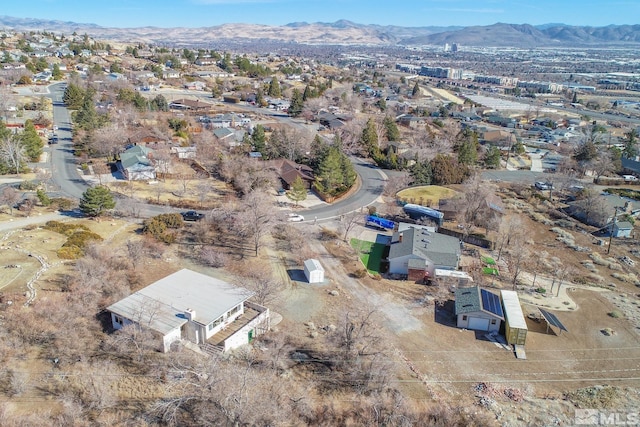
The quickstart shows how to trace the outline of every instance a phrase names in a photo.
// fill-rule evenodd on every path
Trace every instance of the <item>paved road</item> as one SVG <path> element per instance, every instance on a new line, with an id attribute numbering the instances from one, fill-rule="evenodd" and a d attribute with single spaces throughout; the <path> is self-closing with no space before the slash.
<path id="1" fill-rule="evenodd" d="M 357 192 L 348 198 L 332 204 L 308 209 L 301 212 L 307 221 L 315 221 L 315 217 L 319 221 L 338 217 L 343 214 L 349 213 L 372 204 L 382 195 L 387 177 L 381 170 L 362 159 L 352 157 L 351 160 L 357 173 L 361 179 L 361 186 Z"/>
<path id="2" fill-rule="evenodd" d="M 50 160 L 52 180 L 55 186 L 55 191 L 73 198 L 80 199 L 83 192 L 89 187 L 86 183 L 80 176 L 77 169 L 73 152 L 72 135 L 71 131 L 72 127 L 70 113 L 62 101 L 66 83 L 60 83 L 49 86 L 50 96 L 53 102 L 53 119 L 54 125 L 58 127 L 57 133 L 58 137 L 58 144 L 50 145 Z"/>

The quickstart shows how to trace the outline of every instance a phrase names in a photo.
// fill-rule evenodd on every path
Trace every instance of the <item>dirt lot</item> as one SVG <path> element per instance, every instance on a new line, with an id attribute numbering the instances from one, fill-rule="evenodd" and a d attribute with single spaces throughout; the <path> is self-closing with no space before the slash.
<path id="1" fill-rule="evenodd" d="M 295 282 L 276 309 L 285 316 L 280 328 L 298 336 L 306 336 L 310 347 L 319 339 L 314 329 L 337 321 L 345 313 L 366 305 L 376 307 L 388 341 L 397 378 L 394 382 L 414 400 L 430 402 L 437 400 L 454 401 L 464 405 L 478 405 L 494 413 L 497 420 L 510 425 L 573 424 L 575 405 L 564 398 L 566 393 L 585 387 L 604 384 L 633 388 L 619 395 L 613 404 L 618 408 L 629 407 L 627 399 L 638 404 L 637 394 L 640 353 L 640 304 L 634 284 L 616 279 L 611 273 L 633 273 L 633 269 L 615 260 L 628 252 L 628 243 L 614 241 L 611 254 L 607 256 L 605 247 L 594 245 L 594 238 L 588 234 L 572 231 L 575 245 L 590 248 L 588 252 L 575 251 L 556 239 L 559 235 L 552 231 L 553 225 L 521 215 L 526 228 L 531 231 L 528 244 L 547 253 L 549 259 L 571 267 L 571 274 L 564 278 L 559 296 L 536 294 L 527 282 L 533 276 L 525 274 L 518 290 L 532 297 L 523 299 L 524 314 L 537 313 L 536 305 L 552 308 L 569 331 L 560 333 L 556 328 L 547 329 L 546 322 L 527 319 L 529 330 L 526 347 L 527 360 L 517 360 L 513 353 L 490 341 L 480 332 L 456 329 L 452 295 L 447 288 L 429 287 L 401 281 L 365 279 L 357 280 L 349 274 L 361 267 L 356 255 L 344 244 L 310 242 L 311 247 L 325 268 L 328 280 L 323 286 Z M 593 252 L 620 265 L 615 267 L 597 264 L 588 271 L 584 264 Z M 485 278 L 483 285 L 511 289 L 513 284 L 507 279 Z M 550 290 L 554 275 L 547 274 L 537 276 L 536 287 L 543 286 Z M 571 281 L 582 277 L 593 279 L 577 283 Z M 502 264 L 508 278 L 508 264 Z M 478 389 L 480 383 L 487 385 L 487 389 Z M 622 316 L 611 316 L 616 309 Z"/>

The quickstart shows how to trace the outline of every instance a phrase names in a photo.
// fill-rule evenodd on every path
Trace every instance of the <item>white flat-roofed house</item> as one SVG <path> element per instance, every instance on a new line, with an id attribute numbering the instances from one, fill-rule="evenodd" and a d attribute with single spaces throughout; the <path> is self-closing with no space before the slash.
<path id="1" fill-rule="evenodd" d="M 158 348 L 164 352 L 169 351 L 172 343 L 183 339 L 200 345 L 206 351 L 226 351 L 251 342 L 254 338 L 270 329 L 269 310 L 247 300 L 254 294 L 248 290 L 209 276 L 186 269 L 182 269 L 140 290 L 107 308 L 111 314 L 112 326 L 117 330 L 127 325 L 135 324 L 143 328 L 148 328 L 160 338 Z"/>

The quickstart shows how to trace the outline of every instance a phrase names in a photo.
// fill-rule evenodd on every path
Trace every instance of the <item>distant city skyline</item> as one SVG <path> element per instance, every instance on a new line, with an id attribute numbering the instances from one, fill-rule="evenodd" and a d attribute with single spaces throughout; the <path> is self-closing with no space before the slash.
<path id="1" fill-rule="evenodd" d="M 244 23 L 274 25 L 283 25 L 295 22 L 333 22 L 344 19 L 361 24 L 393 25 L 409 27 L 490 25 L 498 22 L 537 25 L 552 23 L 586 26 L 602 26 L 640 23 L 640 2 L 636 0 L 614 0 L 610 2 L 591 0 L 474 0 L 279 0 L 41 0 L 15 1 L 3 1 L 1 13 L 7 17 L 49 19 L 119 28 L 148 26 L 165 27 L 202 27 L 220 25 L 226 23 Z"/>

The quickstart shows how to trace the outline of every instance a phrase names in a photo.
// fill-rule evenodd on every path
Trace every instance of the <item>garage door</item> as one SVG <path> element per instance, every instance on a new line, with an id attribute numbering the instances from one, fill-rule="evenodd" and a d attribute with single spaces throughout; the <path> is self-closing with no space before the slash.
<path id="1" fill-rule="evenodd" d="M 470 317 L 469 319 L 468 328 L 473 330 L 477 330 L 488 331 L 489 327 L 489 319 L 478 318 L 474 317 Z"/>

